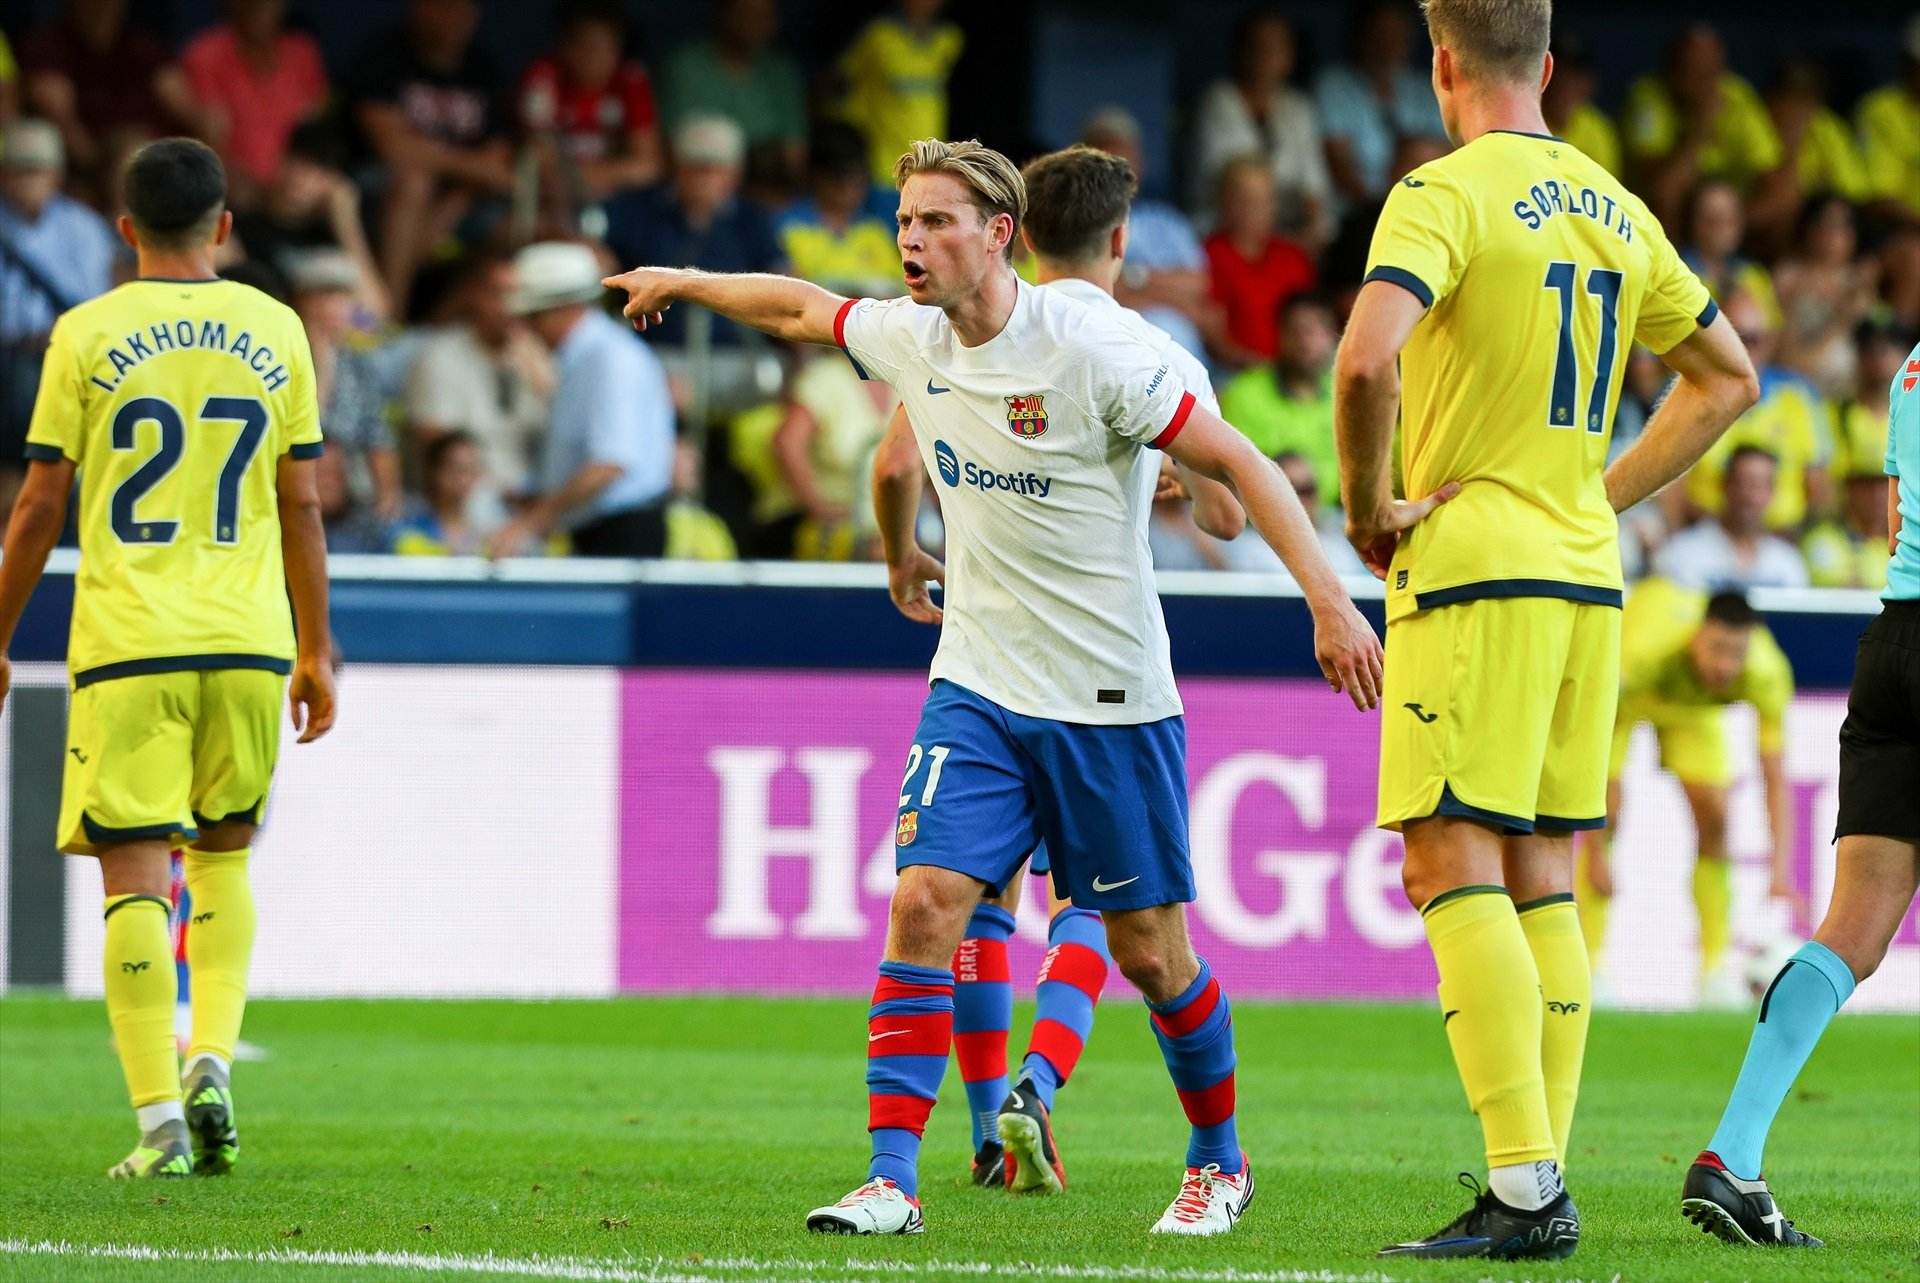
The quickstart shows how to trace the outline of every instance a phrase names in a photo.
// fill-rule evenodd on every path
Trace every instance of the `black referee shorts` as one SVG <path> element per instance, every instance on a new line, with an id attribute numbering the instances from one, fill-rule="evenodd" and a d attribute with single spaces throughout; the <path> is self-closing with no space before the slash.
<path id="1" fill-rule="evenodd" d="M 1920 841 L 1920 601 L 1887 602 L 1882 613 L 1870 623 L 1859 645 L 1847 716 L 1841 728 L 1838 818 L 1835 837 L 1870 835 Z"/>

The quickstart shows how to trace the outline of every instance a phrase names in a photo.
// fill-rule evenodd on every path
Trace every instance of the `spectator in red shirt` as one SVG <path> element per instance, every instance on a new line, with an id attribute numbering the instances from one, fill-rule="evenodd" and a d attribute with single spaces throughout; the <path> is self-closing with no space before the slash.
<path id="1" fill-rule="evenodd" d="M 1212 293 L 1226 313 L 1225 337 L 1217 342 L 1215 355 L 1223 364 L 1242 367 L 1273 359 L 1279 347 L 1279 310 L 1290 296 L 1317 286 L 1316 268 L 1304 249 L 1276 231 L 1277 203 L 1271 169 L 1259 156 L 1247 156 L 1229 163 L 1221 172 L 1217 194 L 1218 226 L 1203 245 L 1211 268 Z"/>
<path id="2" fill-rule="evenodd" d="M 312 35 L 286 29 L 288 0 L 226 0 L 227 21 L 195 36 L 182 51 L 181 65 L 210 133 L 208 139 L 220 150 L 228 169 L 233 204 L 247 207 L 278 174 L 292 130 L 324 108 L 329 90 L 320 50 Z"/>
<path id="3" fill-rule="evenodd" d="M 642 64 L 622 57 L 629 33 L 625 7 L 614 0 L 575 0 L 562 9 L 554 52 L 536 59 L 525 72 L 518 95 L 521 125 L 538 141 L 543 161 L 543 189 L 556 195 L 559 209 L 575 210 L 602 200 L 622 188 L 649 185 L 662 174 L 662 146 L 653 84 Z"/>
<path id="4" fill-rule="evenodd" d="M 54 122 L 61 132 L 71 174 L 96 186 L 95 195 L 105 198 L 116 158 L 130 147 L 158 133 L 181 128 L 204 129 L 184 77 L 157 38 L 127 23 L 128 0 L 69 0 L 65 17 L 35 32 L 23 43 L 19 58 L 25 70 L 26 101 L 31 112 Z"/>

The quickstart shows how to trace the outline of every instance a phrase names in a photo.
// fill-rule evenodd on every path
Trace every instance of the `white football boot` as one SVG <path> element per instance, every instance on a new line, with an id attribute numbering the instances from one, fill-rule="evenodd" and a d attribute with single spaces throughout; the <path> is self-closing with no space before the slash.
<path id="1" fill-rule="evenodd" d="M 1254 1198 L 1254 1183 L 1250 1165 L 1243 1152 L 1241 1172 L 1233 1175 L 1221 1174 L 1218 1164 L 1187 1168 L 1178 1196 L 1152 1228 L 1151 1232 L 1203 1236 L 1223 1234 L 1230 1231 Z"/>
<path id="2" fill-rule="evenodd" d="M 852 1191 L 836 1204 L 815 1209 L 807 1216 L 807 1228 L 812 1232 L 846 1234 L 915 1234 L 923 1232 L 924 1224 L 919 1201 L 903 1192 L 893 1181 L 877 1177 Z"/>

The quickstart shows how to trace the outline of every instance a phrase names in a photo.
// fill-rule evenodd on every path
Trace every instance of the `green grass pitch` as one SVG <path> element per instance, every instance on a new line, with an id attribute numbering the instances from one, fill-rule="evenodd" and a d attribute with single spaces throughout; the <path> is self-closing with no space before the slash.
<path id="1" fill-rule="evenodd" d="M 1071 1184 L 1062 1198 L 1017 1200 L 968 1186 L 964 1100 L 953 1072 L 929 1130 L 922 1187 L 929 1231 L 916 1239 L 855 1240 L 807 1236 L 803 1213 L 856 1185 L 865 1169 L 862 1004 L 844 1001 L 640 1000 L 564 1003 L 258 1002 L 247 1031 L 274 1054 L 237 1072 L 243 1163 L 233 1178 L 117 1186 L 100 1175 L 134 1139 L 100 1005 L 18 995 L 0 1004 L 0 1280 L 199 1281 L 569 1279 L 656 1283 L 972 1279 L 1307 1281 L 1455 1280 L 1890 1281 L 1920 1277 L 1920 1019 L 1853 1016 L 1837 1021 L 1776 1127 L 1768 1167 L 1790 1216 L 1831 1243 L 1818 1254 L 1732 1248 L 1704 1236 L 1677 1215 L 1682 1172 L 1710 1132 L 1746 1041 L 1749 1016 L 1598 1015 L 1569 1175 L 1586 1227 L 1580 1252 L 1568 1263 L 1378 1262 L 1371 1253 L 1384 1240 L 1433 1230 L 1465 1206 L 1452 1174 L 1480 1168 L 1479 1144 L 1432 1008 L 1243 1005 L 1236 1009 L 1241 1129 L 1259 1175 L 1258 1201 L 1227 1239 L 1167 1242 L 1145 1233 L 1176 1188 L 1185 1129 L 1140 1008 L 1108 1002 L 1078 1076 L 1061 1095 L 1057 1129 Z"/>

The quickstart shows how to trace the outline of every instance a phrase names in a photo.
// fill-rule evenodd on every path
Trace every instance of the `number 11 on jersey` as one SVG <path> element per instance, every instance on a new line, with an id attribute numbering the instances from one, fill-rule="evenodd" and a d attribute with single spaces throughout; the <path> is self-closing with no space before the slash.
<path id="1" fill-rule="evenodd" d="M 1571 428 L 1575 422 L 1579 360 L 1574 349 L 1573 318 L 1578 268 L 1571 261 L 1552 261 L 1548 266 L 1543 287 L 1558 293 L 1560 327 L 1549 409 L 1549 427 Z M 1593 377 L 1587 397 L 1584 425 L 1588 433 L 1599 434 L 1606 429 L 1608 396 L 1616 362 L 1618 342 L 1618 307 L 1624 276 L 1619 270 L 1595 268 L 1587 273 L 1585 292 L 1599 299 L 1601 323 Z"/>

